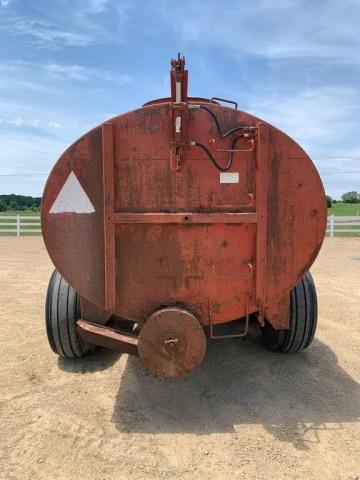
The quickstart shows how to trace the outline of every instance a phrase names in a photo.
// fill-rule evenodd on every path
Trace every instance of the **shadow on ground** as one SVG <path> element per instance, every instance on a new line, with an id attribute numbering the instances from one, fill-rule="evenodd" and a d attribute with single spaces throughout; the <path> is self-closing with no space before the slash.
<path id="1" fill-rule="evenodd" d="M 314 430 L 313 438 L 316 443 L 318 430 L 342 428 L 341 423 L 360 420 L 360 386 L 337 363 L 337 357 L 330 348 L 317 339 L 305 353 L 285 356 L 268 351 L 261 343 L 256 334 L 246 340 L 234 339 L 210 342 L 205 360 L 199 369 L 193 374 L 176 381 L 158 379 L 146 371 L 137 358 L 129 356 L 116 399 L 112 420 L 120 432 L 173 433 L 192 432 L 196 434 L 209 434 L 215 432 L 241 432 L 241 424 L 262 424 L 268 432 L 282 441 L 293 443 L 299 450 L 308 448 L 304 437 L 309 430 Z"/>
<path id="2" fill-rule="evenodd" d="M 69 359 L 58 357 L 58 367 L 63 371 L 71 373 L 81 374 L 88 373 L 92 373 L 105 370 L 110 367 L 120 359 L 121 353 L 113 351 L 99 347 L 94 354 L 87 356 L 82 359 Z"/>

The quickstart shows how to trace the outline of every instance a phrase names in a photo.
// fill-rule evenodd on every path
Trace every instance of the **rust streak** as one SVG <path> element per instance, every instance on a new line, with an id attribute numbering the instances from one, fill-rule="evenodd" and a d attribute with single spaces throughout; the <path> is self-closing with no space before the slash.
<path id="1" fill-rule="evenodd" d="M 268 129 L 267 125 L 263 123 L 259 123 L 258 128 L 258 146 L 257 161 L 256 184 L 256 199 L 258 219 L 257 227 L 256 248 L 256 300 L 260 308 L 260 314 L 262 314 L 262 310 L 264 303 L 266 294 L 265 290 L 266 286 L 266 263 L 267 241 L 266 237 L 267 225 L 267 202 L 268 180 Z"/>
<path id="2" fill-rule="evenodd" d="M 114 217 L 114 153 L 113 124 L 107 123 L 102 126 L 103 162 L 103 186 L 104 208 L 104 218 L 105 270 L 105 305 L 107 309 L 112 310 L 116 308 L 116 295 L 115 244 Z"/>

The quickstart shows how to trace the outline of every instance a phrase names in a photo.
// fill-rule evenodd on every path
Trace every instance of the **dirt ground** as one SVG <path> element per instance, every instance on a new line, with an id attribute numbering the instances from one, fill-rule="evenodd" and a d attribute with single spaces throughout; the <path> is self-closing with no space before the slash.
<path id="1" fill-rule="evenodd" d="M 321 479 L 354 480 L 360 476 L 360 238 L 328 238 L 312 270 L 318 288 L 320 317 L 316 338 L 311 348 L 302 354 L 285 356 L 268 352 L 255 333 L 246 340 L 235 339 L 210 343 L 205 361 L 197 372 L 179 381 L 162 381 L 149 374 L 135 358 L 103 350 L 82 361 L 65 361 L 57 358 L 48 347 L 44 322 L 44 298 L 52 266 L 40 237 L 10 238 L 2 237 L 0 241 L 0 335 L 1 344 L 0 435 L 0 478 L 8 480 L 57 479 L 203 479 Z"/>

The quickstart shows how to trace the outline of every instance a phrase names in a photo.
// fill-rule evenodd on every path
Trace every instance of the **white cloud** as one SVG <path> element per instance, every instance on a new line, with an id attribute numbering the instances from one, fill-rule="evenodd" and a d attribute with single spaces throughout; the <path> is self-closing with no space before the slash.
<path id="1" fill-rule="evenodd" d="M 0 28 L 13 36 L 19 35 L 28 37 L 32 44 L 39 48 L 51 50 L 58 50 L 68 47 L 85 47 L 110 42 L 118 44 L 123 43 L 125 31 L 129 20 L 129 14 L 135 5 L 128 0 L 115 1 L 107 0 L 78 0 L 55 2 L 49 2 L 45 8 L 43 0 L 33 0 L 26 16 L 20 7 L 15 8 L 7 15 L 3 16 Z M 10 0 L 0 0 L 5 3 Z M 16 1 L 13 6 L 17 6 Z"/>
<path id="2" fill-rule="evenodd" d="M 55 129 L 59 129 L 63 127 L 62 123 L 52 120 L 49 121 L 44 119 L 35 118 L 31 118 L 17 115 L 19 116 L 13 117 L 6 117 L 0 118 L 0 124 L 16 127 L 30 127 L 42 129 L 46 128 Z"/>
<path id="3" fill-rule="evenodd" d="M 171 25 L 181 42 L 186 44 L 211 45 L 220 48 L 224 47 L 238 56 L 251 55 L 262 56 L 270 59 L 301 58 L 312 57 L 353 64 L 360 64 L 360 58 L 355 52 L 360 48 L 360 37 L 358 33 L 358 19 L 360 15 L 360 3 L 349 0 L 339 2 L 332 0 L 325 2 L 313 2 L 307 6 L 301 1 L 276 1 L 265 0 L 251 3 L 231 1 L 221 5 L 216 2 L 188 2 L 172 3 L 172 17 L 177 19 Z M 163 2 L 160 11 L 165 22 L 169 15 L 169 2 Z"/>
<path id="4" fill-rule="evenodd" d="M 20 132 L 8 133 L 10 132 L 0 132 L 0 141 L 2 146 L 0 150 L 0 174 L 23 174 L 48 173 L 55 162 L 67 145 L 66 142 L 49 137 L 43 137 L 40 142 L 38 135 L 25 135 Z M 41 195 L 46 180 L 46 176 L 38 177 L 13 177 L 0 177 L 0 189 L 2 193 L 11 193 Z"/>
<path id="5" fill-rule="evenodd" d="M 63 125 L 59 122 L 55 121 L 51 121 L 49 122 L 48 122 L 47 126 L 50 128 L 58 129 L 63 127 Z"/>
<path id="6" fill-rule="evenodd" d="M 339 85 L 314 88 L 303 88 L 293 92 L 272 93 L 267 89 L 261 97 L 258 90 L 256 96 L 249 97 L 248 102 L 249 109 L 252 113 L 261 117 L 286 131 L 292 136 L 298 139 L 303 144 L 309 144 L 320 140 L 322 145 L 327 144 L 332 145 L 342 137 L 345 131 L 349 131 L 357 126 L 360 113 L 360 99 L 357 100 L 357 90 Z"/>
<path id="7" fill-rule="evenodd" d="M 10 91 L 26 91 L 30 90 L 34 92 L 54 94 L 57 90 L 52 83 L 41 81 L 44 79 L 39 79 L 39 68 L 37 64 L 33 63 L 18 61 L 9 61 L 0 63 L 0 91 L 2 90 L 6 92 L 7 98 Z"/>
<path id="8" fill-rule="evenodd" d="M 77 81 L 84 81 L 99 80 L 116 82 L 120 85 L 124 85 L 130 82 L 130 76 L 126 74 L 120 74 L 114 73 L 104 70 L 95 69 L 90 67 L 86 67 L 78 65 L 71 65 L 51 63 L 41 66 L 42 70 L 47 74 L 53 77 L 58 78 L 69 79 Z"/>
<path id="9" fill-rule="evenodd" d="M 267 91 L 260 97 L 259 92 L 254 96 L 249 98 L 248 110 L 255 115 L 271 123 L 282 130 L 296 140 L 307 152 L 313 160 L 320 172 L 326 189 L 332 195 L 339 198 L 344 191 L 356 189 L 356 185 L 360 185 L 360 137 L 351 134 L 358 131 L 358 119 L 360 115 L 360 100 L 357 94 L 357 90 L 339 85 L 333 85 L 316 88 L 308 88 L 300 89 L 296 92 L 278 94 Z"/>
<path id="10" fill-rule="evenodd" d="M 36 94 L 49 94 L 52 96 L 65 96 L 70 92 L 75 90 L 79 83 L 87 83 L 87 89 L 105 88 L 104 82 L 108 85 L 110 82 L 117 86 L 123 86 L 128 85 L 131 81 L 131 77 L 125 73 L 120 73 L 78 65 L 73 65 L 53 63 L 36 63 L 20 61 L 11 61 L 0 64 L 0 92 L 5 91 L 8 98 L 10 92 L 30 91 Z M 68 82 L 65 90 L 64 86 L 64 82 Z"/>
<path id="11" fill-rule="evenodd" d="M 21 117 L 17 117 L 15 118 L 6 120 L 2 120 L 2 123 L 17 126 L 23 126 L 25 122 L 24 121 Z"/>
<path id="12" fill-rule="evenodd" d="M 109 2 L 109 0 L 89 0 L 88 8 L 91 13 L 103 13 L 107 10 Z"/>
<path id="13" fill-rule="evenodd" d="M 36 42 L 39 46 L 46 46 L 44 45 L 55 47 L 59 45 L 68 46 L 88 46 L 97 43 L 96 38 L 89 34 L 66 29 L 59 28 L 52 24 L 36 20 L 24 19 L 17 20 L 13 26 L 13 27 L 21 33 L 33 37 Z"/>

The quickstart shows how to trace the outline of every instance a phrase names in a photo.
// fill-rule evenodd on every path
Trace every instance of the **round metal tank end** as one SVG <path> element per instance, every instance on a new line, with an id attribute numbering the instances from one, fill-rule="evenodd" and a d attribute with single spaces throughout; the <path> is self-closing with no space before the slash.
<path id="1" fill-rule="evenodd" d="M 206 337 L 203 328 L 200 323 L 192 313 L 184 309 L 178 308 L 164 308 L 157 311 L 149 317 L 140 331 L 138 347 L 139 356 L 145 366 L 155 374 L 161 377 L 175 379 L 193 371 L 200 365 L 204 357 L 206 350 Z"/>

